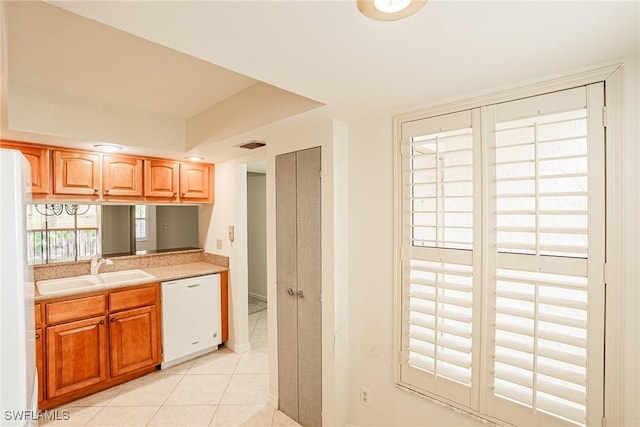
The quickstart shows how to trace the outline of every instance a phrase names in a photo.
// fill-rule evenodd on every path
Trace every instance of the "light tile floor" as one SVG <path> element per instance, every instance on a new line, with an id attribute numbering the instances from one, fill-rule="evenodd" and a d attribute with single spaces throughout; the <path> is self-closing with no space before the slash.
<path id="1" fill-rule="evenodd" d="M 249 325 L 251 352 L 236 354 L 221 346 L 219 350 L 171 368 L 155 372 L 129 382 L 80 399 L 55 409 L 60 416 L 65 409 L 70 419 L 40 422 L 40 426 L 118 426 L 186 426 L 191 427 L 204 426 L 299 426 L 296 422 L 267 404 L 268 396 L 267 310 L 249 315 Z"/>
<path id="2" fill-rule="evenodd" d="M 248 313 L 251 314 L 261 311 L 266 310 L 267 308 L 267 302 L 257 298 L 250 295 L 249 294 L 248 301 Z"/>

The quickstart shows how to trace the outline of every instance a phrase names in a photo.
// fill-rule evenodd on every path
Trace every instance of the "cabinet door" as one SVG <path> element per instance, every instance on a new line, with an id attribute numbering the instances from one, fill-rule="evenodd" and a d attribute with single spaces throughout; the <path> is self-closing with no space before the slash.
<path id="1" fill-rule="evenodd" d="M 43 361 L 44 339 L 41 328 L 36 328 L 35 333 L 36 366 L 38 377 L 38 402 L 42 402 L 45 397 L 44 383 L 45 385 L 44 376 L 44 365 Z"/>
<path id="2" fill-rule="evenodd" d="M 50 153 L 49 149 L 33 146 L 29 146 L 28 144 L 12 143 L 2 141 L 0 145 L 4 148 L 15 149 L 20 151 L 28 161 L 31 167 L 32 183 L 32 193 L 34 196 L 50 194 Z"/>
<path id="3" fill-rule="evenodd" d="M 157 306 L 153 305 L 126 311 L 110 315 L 110 340 L 111 376 L 114 377 L 146 367 L 155 365 L 160 362 L 158 323 Z"/>
<path id="4" fill-rule="evenodd" d="M 171 199 L 176 201 L 178 192 L 179 164 L 175 162 L 156 160 L 147 160 L 145 163 L 145 189 L 144 193 L 145 197 Z"/>
<path id="5" fill-rule="evenodd" d="M 66 323 L 46 328 L 46 341 L 47 397 L 51 399 L 83 388 L 107 380 L 108 376 L 108 348 L 106 320 L 104 316 Z"/>
<path id="6" fill-rule="evenodd" d="M 184 163 L 180 165 L 180 195 L 181 199 L 192 199 L 200 201 L 213 201 L 212 192 L 212 181 L 213 169 L 210 165 L 200 164 L 192 164 Z"/>
<path id="7" fill-rule="evenodd" d="M 100 185 L 99 179 L 100 163 L 100 156 L 97 154 L 69 151 L 54 151 L 54 194 L 77 195 L 98 196 Z"/>
<path id="8" fill-rule="evenodd" d="M 142 182 L 143 184 L 143 160 L 139 158 L 123 156 L 110 156 L 104 155 L 102 165 L 103 169 L 103 194 L 105 199 L 121 196 L 132 197 L 141 197 L 143 193 Z"/>

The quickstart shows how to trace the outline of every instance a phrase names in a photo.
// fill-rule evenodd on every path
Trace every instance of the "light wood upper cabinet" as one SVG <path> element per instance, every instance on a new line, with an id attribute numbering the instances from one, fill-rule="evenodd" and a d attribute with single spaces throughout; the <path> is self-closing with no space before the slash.
<path id="1" fill-rule="evenodd" d="M 182 163 L 180 166 L 180 196 L 181 200 L 208 201 L 213 199 L 213 167 L 206 164 L 200 164 Z"/>
<path id="2" fill-rule="evenodd" d="M 167 200 L 177 200 L 179 185 L 178 186 L 179 174 L 179 163 L 170 161 L 158 160 L 151 159 L 145 162 L 145 187 L 144 196 L 152 198 L 161 198 Z"/>
<path id="3" fill-rule="evenodd" d="M 90 153 L 70 151 L 54 150 L 54 194 L 59 195 L 92 196 L 98 197 L 101 186 L 100 183 L 100 155 Z"/>
<path id="4" fill-rule="evenodd" d="M 103 155 L 102 165 L 103 183 L 103 189 L 102 194 L 105 199 L 121 197 L 142 197 L 143 193 L 143 159 L 139 158 L 123 156 Z"/>
<path id="5" fill-rule="evenodd" d="M 0 147 L 5 148 L 19 150 L 29 162 L 31 167 L 32 185 L 32 195 L 36 198 L 41 195 L 46 195 L 50 193 L 50 150 L 46 148 L 19 143 L 4 141 L 0 141 Z"/>
<path id="6" fill-rule="evenodd" d="M 117 201 L 163 203 L 214 203 L 214 164 L 188 163 L 162 159 L 104 154 L 14 141 L 0 140 L 0 147 L 20 150 L 31 164 L 32 180 L 32 194 L 34 200 L 69 201 Z"/>

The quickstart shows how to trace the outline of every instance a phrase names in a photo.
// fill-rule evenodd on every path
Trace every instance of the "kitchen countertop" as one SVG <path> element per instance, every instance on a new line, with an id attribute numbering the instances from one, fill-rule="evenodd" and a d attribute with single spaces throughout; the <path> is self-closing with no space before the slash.
<path id="1" fill-rule="evenodd" d="M 217 265 L 204 262 L 194 262 L 196 263 L 181 264 L 169 266 L 142 269 L 146 272 L 155 276 L 159 282 L 173 280 L 191 277 L 217 273 L 228 270 L 228 268 L 222 267 Z"/>
<path id="2" fill-rule="evenodd" d="M 76 295 L 80 295 L 86 293 L 115 289 L 123 287 L 136 286 L 150 283 L 167 281 L 223 272 L 228 270 L 228 268 L 205 262 L 192 262 L 194 263 L 179 264 L 161 267 L 145 268 L 139 268 L 155 277 L 155 278 L 132 284 L 130 283 L 102 285 L 96 285 L 66 290 L 67 291 L 46 295 L 40 295 L 36 285 L 35 289 L 36 293 L 35 298 L 35 302 L 57 298 Z"/>

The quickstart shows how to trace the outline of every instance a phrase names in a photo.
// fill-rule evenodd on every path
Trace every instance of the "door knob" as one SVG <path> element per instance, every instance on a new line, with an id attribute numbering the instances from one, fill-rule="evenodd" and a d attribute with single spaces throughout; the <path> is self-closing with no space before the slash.
<path id="1" fill-rule="evenodd" d="M 302 290 L 299 290 L 297 294 L 299 298 L 302 298 L 300 299 L 304 298 L 304 294 Z"/>
<path id="2" fill-rule="evenodd" d="M 293 296 L 294 294 L 294 290 L 291 288 L 289 288 L 288 287 L 287 292 L 289 296 Z"/>

